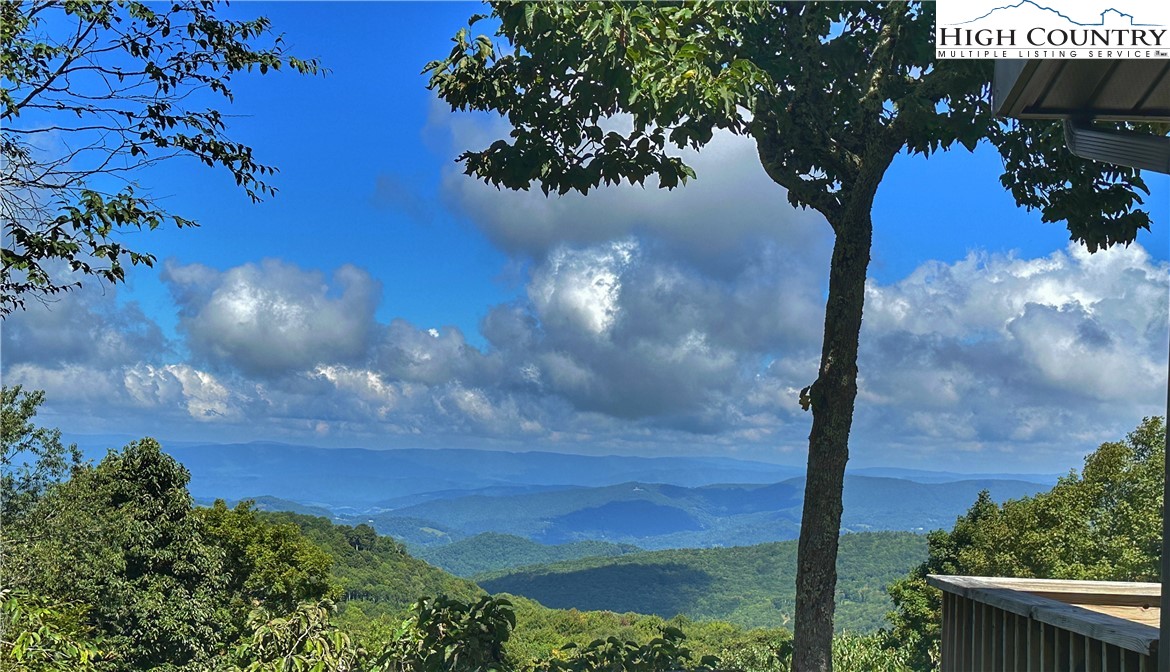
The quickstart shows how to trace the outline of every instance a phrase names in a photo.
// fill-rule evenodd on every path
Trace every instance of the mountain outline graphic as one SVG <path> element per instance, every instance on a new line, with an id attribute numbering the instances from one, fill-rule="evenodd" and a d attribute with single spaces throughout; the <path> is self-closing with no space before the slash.
<path id="1" fill-rule="evenodd" d="M 963 25 L 981 21 L 1000 11 L 1018 9 L 1028 5 L 1040 10 L 1054 14 L 1074 25 L 1084 27 L 1105 26 L 1105 16 L 1111 13 L 1129 20 L 1129 25 L 1137 27 L 1158 26 L 1162 24 L 1136 23 L 1133 15 L 1112 7 L 1106 9 L 1100 12 L 1100 21 L 1088 23 L 1077 21 L 1054 8 L 1041 5 L 1033 0 L 1022 0 L 1014 4 L 997 7 L 976 18 L 951 25 Z"/>

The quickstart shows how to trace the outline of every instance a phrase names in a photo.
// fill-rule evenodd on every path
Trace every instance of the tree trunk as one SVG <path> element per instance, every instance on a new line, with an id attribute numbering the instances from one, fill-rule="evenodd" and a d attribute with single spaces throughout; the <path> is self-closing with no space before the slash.
<path id="1" fill-rule="evenodd" d="M 845 205 L 839 221 L 831 221 L 836 234 L 831 264 L 822 355 L 818 377 L 808 392 L 813 414 L 798 555 L 793 672 L 829 672 L 832 668 L 831 652 L 838 544 L 842 510 L 843 479 L 848 455 L 848 442 L 857 391 L 857 358 L 864 299 L 865 283 L 872 238 L 871 208 L 876 187 L 875 182 L 870 189 L 858 189 Z"/>

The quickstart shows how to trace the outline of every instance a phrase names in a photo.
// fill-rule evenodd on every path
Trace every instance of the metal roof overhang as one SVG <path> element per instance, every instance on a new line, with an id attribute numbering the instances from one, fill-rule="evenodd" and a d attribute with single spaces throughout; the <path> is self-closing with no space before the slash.
<path id="1" fill-rule="evenodd" d="M 1080 157 L 1164 173 L 1170 173 L 1170 138 L 1142 133 L 1092 128 L 1093 120 L 1170 122 L 1170 60 L 1072 60 L 1034 59 L 1030 60 L 996 60 L 992 92 L 993 110 L 997 115 L 1024 119 L 1063 119 L 1066 143 L 1072 153 Z"/>
<path id="2" fill-rule="evenodd" d="M 1091 128 L 1092 120 L 1170 122 L 1170 60 L 996 60 L 992 90 L 993 108 L 996 115 L 1024 119 L 1063 119 L 1068 150 L 1078 156 L 1170 174 L 1170 137 Z M 1170 446 L 1167 446 L 1164 465 L 1163 535 L 1161 565 L 1161 616 L 1159 637 L 1158 672 L 1170 672 Z M 1168 412 L 1170 408 L 1170 387 L 1168 383 Z"/>
<path id="3" fill-rule="evenodd" d="M 1030 60 L 996 60 L 993 90 L 993 107 L 996 115 L 1027 119 L 1079 118 L 1087 116 L 1098 120 L 1170 121 L 1170 59 L 1149 60 L 1073 60 L 1034 59 Z"/>

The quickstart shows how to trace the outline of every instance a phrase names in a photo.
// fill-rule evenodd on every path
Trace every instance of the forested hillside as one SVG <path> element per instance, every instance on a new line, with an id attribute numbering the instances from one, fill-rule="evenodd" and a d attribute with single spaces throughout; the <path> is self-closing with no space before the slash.
<path id="1" fill-rule="evenodd" d="M 525 597 L 506 595 L 514 606 L 518 623 L 509 643 L 509 650 L 523 666 L 528 661 L 545 660 L 565 655 L 567 642 L 584 642 L 612 638 L 616 641 L 646 642 L 661 636 L 664 627 L 677 627 L 687 634 L 686 644 L 697 660 L 709 655 L 716 656 L 726 668 L 757 672 L 780 672 L 777 658 L 791 643 L 791 631 L 785 628 L 749 629 L 719 621 L 697 621 L 683 617 L 667 619 L 658 616 L 632 613 L 551 609 Z M 874 639 L 865 643 L 874 650 Z"/>
<path id="2" fill-rule="evenodd" d="M 763 627 L 790 623 L 794 599 L 796 541 L 733 548 L 669 550 L 631 554 L 613 558 L 589 558 L 476 577 L 485 590 L 523 595 L 550 607 L 588 610 L 635 611 L 667 617 L 683 614 L 691 618 L 724 620 L 746 627 Z M 904 532 L 848 534 L 841 538 L 841 556 L 838 563 L 837 628 L 841 631 L 869 632 L 881 627 L 891 604 L 883 588 L 926 558 L 926 537 Z"/>
<path id="3" fill-rule="evenodd" d="M 93 466 L 60 441 L 59 432 L 37 427 L 31 421 L 42 396 L 4 388 L 3 497 L 0 501 L 0 547 L 5 559 L 0 605 L 4 626 L 0 640 L 0 661 L 6 668 L 67 672 L 130 672 L 148 669 L 272 672 L 305 669 L 372 672 L 416 672 L 498 670 L 571 672 L 700 669 L 718 663 L 712 654 L 749 672 L 781 672 L 791 641 L 787 630 L 759 631 L 717 621 L 665 620 L 652 615 L 548 609 L 524 598 L 488 597 L 476 586 L 410 556 L 401 543 L 377 534 L 370 525 L 339 525 L 319 516 L 254 511 L 250 502 L 197 507 L 187 489 L 188 473 L 151 439 L 130 443 Z M 841 640 L 842 649 L 865 660 L 896 660 L 898 654 L 882 650 L 876 638 Z"/>
<path id="4" fill-rule="evenodd" d="M 333 558 L 331 573 L 345 602 L 363 602 L 378 605 L 375 613 L 400 614 L 422 597 L 441 595 L 463 600 L 480 598 L 484 593 L 475 583 L 456 577 L 409 554 L 403 545 L 390 537 L 378 535 L 369 525 L 348 526 L 335 524 L 324 518 L 281 512 L 259 513 L 261 519 L 277 524 L 294 524 L 313 543 Z"/>
<path id="5" fill-rule="evenodd" d="M 518 536 L 495 533 L 484 533 L 444 546 L 421 546 L 410 548 L 411 552 L 431 564 L 459 576 L 468 577 L 495 571 L 590 557 L 613 557 L 641 551 L 637 546 L 596 541 L 582 541 L 559 545 L 544 545 Z"/>
<path id="6" fill-rule="evenodd" d="M 787 672 L 792 638 L 784 627 L 792 606 L 793 541 L 747 547 L 639 552 L 561 562 L 482 576 L 479 587 L 411 556 L 405 546 L 364 524 L 348 526 L 304 514 L 254 511 L 250 503 L 196 507 L 186 487 L 187 472 L 148 438 L 111 452 L 98 465 L 86 464 L 51 431 L 31 423 L 41 396 L 4 389 L 3 498 L 0 502 L 0 549 L 5 553 L 0 661 L 16 669 L 109 672 L 155 669 L 276 672 L 294 660 L 325 669 L 400 672 L 479 669 L 592 671 L 604 664 L 628 672 L 650 658 L 661 663 L 650 670 L 701 669 L 700 658 L 710 655 L 747 672 Z M 937 659 L 937 596 L 921 584 L 925 572 L 1026 575 L 1068 578 L 1149 578 L 1156 573 L 1164 424 L 1151 418 L 1123 441 L 1105 444 L 1086 459 L 1084 472 L 1066 477 L 1051 491 L 999 505 L 982 494 L 950 532 L 936 531 L 927 538 L 902 531 L 843 535 L 836 623 L 841 630 L 866 631 L 878 626 L 889 601 L 881 587 L 920 562 L 893 590 L 897 608 L 890 632 L 837 638 L 834 657 L 847 672 L 929 670 Z M 543 549 L 499 535 L 487 535 L 456 546 L 450 560 L 471 568 L 477 548 L 486 551 L 484 562 L 518 562 L 524 555 L 629 549 L 593 544 Z M 528 597 L 487 596 L 484 590 Z"/>

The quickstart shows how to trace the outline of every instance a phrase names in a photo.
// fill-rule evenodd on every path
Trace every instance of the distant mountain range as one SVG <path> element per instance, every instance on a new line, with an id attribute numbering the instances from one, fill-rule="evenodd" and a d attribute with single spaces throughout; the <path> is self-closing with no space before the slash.
<path id="1" fill-rule="evenodd" d="M 485 533 L 509 534 L 548 546 L 605 541 L 651 549 L 748 545 L 796 538 L 799 531 L 803 498 L 802 468 L 721 457 L 670 457 L 592 456 L 545 452 L 511 452 L 464 449 L 331 449 L 273 443 L 164 446 L 191 472 L 190 490 L 197 501 L 256 499 L 257 508 L 328 517 L 349 524 L 366 523 L 415 547 L 442 546 Z M 951 526 L 985 488 L 998 500 L 1017 498 L 1049 488 L 1056 476 L 999 474 L 974 475 L 883 467 L 851 470 L 846 479 L 843 531 L 903 530 L 919 532 Z M 105 454 L 83 444 L 90 456 Z"/>
<path id="2" fill-rule="evenodd" d="M 1000 20 L 1012 21 L 1018 25 L 1043 25 L 1049 21 L 1062 20 L 1070 25 L 1083 26 L 1103 26 L 1109 24 L 1123 26 L 1139 26 L 1158 25 L 1138 23 L 1133 15 L 1111 7 L 1097 13 L 1098 21 L 1078 21 L 1058 9 L 1037 3 L 1032 0 L 1022 0 L 1018 2 L 997 7 L 975 18 L 961 22 L 957 25 L 964 25 L 987 20 L 993 21 Z"/>
<path id="3" fill-rule="evenodd" d="M 342 518 L 348 523 L 369 522 L 380 532 L 394 535 L 418 546 L 449 543 L 486 532 L 505 533 L 549 545 L 586 541 L 603 541 L 654 549 L 749 545 L 797 538 L 803 507 L 803 478 L 768 484 L 725 484 L 694 487 L 634 482 L 594 488 L 575 488 L 502 496 L 473 495 L 432 501 L 392 511 Z M 1048 489 L 1043 485 L 1014 480 L 983 479 L 936 483 L 918 483 L 904 479 L 850 475 L 845 480 L 843 532 L 898 530 L 920 532 L 952 526 L 956 517 L 966 512 L 981 490 L 988 490 L 996 501 L 1018 498 Z"/>
<path id="4" fill-rule="evenodd" d="M 252 503 L 255 510 L 266 512 L 285 512 L 332 519 L 336 517 L 334 512 L 327 508 L 302 504 L 295 501 L 269 496 L 248 498 Z M 205 497 L 194 497 L 196 505 L 211 507 L 217 499 L 224 499 L 226 505 L 233 508 L 239 504 L 241 500 Z"/>
<path id="5" fill-rule="evenodd" d="M 511 496 L 578 487 L 600 487 L 629 482 L 652 483 L 691 487 L 726 483 L 771 484 L 804 475 L 801 467 L 723 457 L 667 457 L 593 456 L 536 451 L 518 452 L 465 449 L 335 449 L 266 442 L 239 444 L 202 444 L 163 442 L 164 449 L 181 461 L 192 474 L 190 489 L 194 497 L 235 499 L 268 496 L 351 513 L 405 508 L 431 501 L 470 496 Z M 881 476 L 926 483 L 939 483 L 973 479 L 1019 480 L 1050 486 L 1056 482 L 1056 475 L 1016 474 L 969 474 L 882 467 L 849 470 L 852 475 Z M 100 460 L 108 448 L 124 445 L 124 437 L 75 437 L 66 437 L 78 443 L 89 457 Z"/>
<path id="6" fill-rule="evenodd" d="M 263 494 L 327 507 L 390 508 L 489 489 L 505 494 L 534 489 L 569 486 L 599 486 L 633 480 L 694 486 L 723 482 L 771 483 L 803 473 L 801 468 L 716 457 L 656 458 L 621 456 L 589 456 L 544 452 L 512 452 L 460 449 L 397 449 L 393 450 L 333 449 L 270 443 L 251 443 L 169 447 L 165 448 L 192 472 L 191 490 L 194 496 L 240 498 Z"/>

